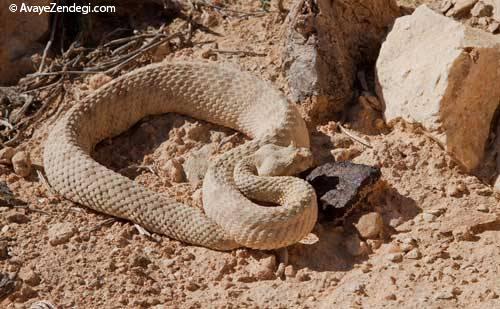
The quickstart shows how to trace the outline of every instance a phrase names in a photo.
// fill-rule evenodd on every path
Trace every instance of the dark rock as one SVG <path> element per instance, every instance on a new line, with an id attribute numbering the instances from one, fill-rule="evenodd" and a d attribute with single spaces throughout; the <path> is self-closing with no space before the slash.
<path id="1" fill-rule="evenodd" d="M 325 219 L 329 221 L 341 218 L 349 212 L 363 197 L 367 190 L 378 181 L 381 176 L 380 169 L 365 165 L 345 161 L 339 162 L 330 162 L 317 167 L 306 173 L 305 178 L 315 189 L 317 194 L 319 209 L 323 214 Z"/>

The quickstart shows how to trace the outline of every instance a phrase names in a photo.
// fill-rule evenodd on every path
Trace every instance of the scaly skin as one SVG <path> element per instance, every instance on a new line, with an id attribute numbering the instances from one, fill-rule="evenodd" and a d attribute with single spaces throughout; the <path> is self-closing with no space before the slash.
<path id="1" fill-rule="evenodd" d="M 44 158 L 45 171 L 50 184 L 65 197 L 95 210 L 138 223 L 147 229 L 188 243 L 218 250 L 229 250 L 243 246 L 259 249 L 270 249 L 284 247 L 299 241 L 313 229 L 317 216 L 316 196 L 312 187 L 300 179 L 291 177 L 262 177 L 249 173 L 248 168 L 234 168 L 239 161 L 248 162 L 260 147 L 267 144 L 273 144 L 284 147 L 291 145 L 298 148 L 309 148 L 309 136 L 304 123 L 295 107 L 267 83 L 229 65 L 213 64 L 202 62 L 165 62 L 147 66 L 124 75 L 105 85 L 73 106 L 51 131 L 45 145 Z M 205 213 L 196 208 L 185 205 L 163 195 L 152 191 L 110 170 L 94 161 L 90 155 L 95 145 L 105 138 L 114 136 L 126 130 L 143 117 L 168 112 L 179 113 L 238 130 L 252 138 L 249 142 L 223 154 L 209 167 L 203 183 L 203 201 Z M 241 193 L 240 189 L 250 196 L 259 195 L 285 204 L 279 207 L 266 207 L 253 203 Z M 233 172 L 237 173 L 238 185 L 234 182 Z"/>

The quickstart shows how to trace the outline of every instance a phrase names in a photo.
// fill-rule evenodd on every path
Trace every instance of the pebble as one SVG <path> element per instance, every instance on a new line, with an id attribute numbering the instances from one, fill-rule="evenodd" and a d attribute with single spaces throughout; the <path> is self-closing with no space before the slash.
<path id="1" fill-rule="evenodd" d="M 190 291 L 192 292 L 197 290 L 201 287 L 199 285 L 191 281 L 186 285 L 185 289 L 186 288 L 189 292 Z"/>
<path id="2" fill-rule="evenodd" d="M 455 240 L 458 241 L 470 241 L 474 240 L 474 234 L 470 227 L 468 226 L 459 226 L 452 231 L 452 234 Z"/>
<path id="3" fill-rule="evenodd" d="M 430 213 L 423 213 L 422 216 L 422 218 L 425 222 L 430 223 L 435 221 L 436 220 L 436 216 Z"/>
<path id="4" fill-rule="evenodd" d="M 416 248 L 406 253 L 405 257 L 409 259 L 420 259 L 421 257 L 422 256 L 420 251 Z"/>
<path id="5" fill-rule="evenodd" d="M 12 158 L 12 163 L 14 171 L 16 174 L 22 177 L 26 177 L 30 175 L 31 173 L 31 169 L 32 167 L 29 153 L 28 153 L 24 151 L 20 151 L 15 154 Z"/>
<path id="6" fill-rule="evenodd" d="M 256 267 L 251 273 L 255 273 L 256 278 L 259 280 L 271 280 L 275 279 L 275 271 L 277 267 L 276 255 L 269 255 L 269 256 L 263 259 L 261 259 Z"/>
<path id="7" fill-rule="evenodd" d="M 383 230 L 383 226 L 384 226 L 382 217 L 379 213 L 375 212 L 371 212 L 360 217 L 357 224 L 355 225 L 359 233 L 363 238 L 368 239 L 374 239 L 378 237 Z"/>
<path id="8" fill-rule="evenodd" d="M 37 286 L 39 283 L 40 285 L 41 280 L 40 276 L 31 269 L 21 269 L 21 270 L 18 275 L 21 280 L 27 284 L 31 286 Z"/>
<path id="9" fill-rule="evenodd" d="M 296 276 L 296 271 L 294 267 L 292 266 L 294 265 L 288 265 L 285 267 L 284 274 L 287 278 L 294 277 Z"/>
<path id="10" fill-rule="evenodd" d="M 49 242 L 52 246 L 56 246 L 68 242 L 71 237 L 76 233 L 76 228 L 70 223 L 65 223 L 57 223 L 53 225 L 50 227 L 48 232 Z"/>
<path id="11" fill-rule="evenodd" d="M 15 211 L 7 215 L 7 220 L 10 222 L 20 224 L 24 224 L 29 222 L 30 220 L 30 218 L 26 215 Z"/>
<path id="12" fill-rule="evenodd" d="M 496 33 L 499 28 L 500 30 L 500 23 L 495 21 L 491 22 L 487 29 L 488 31 L 492 33 Z"/>
<path id="13" fill-rule="evenodd" d="M 392 293 L 387 295 L 383 298 L 386 300 L 395 300 L 397 299 L 395 294 Z"/>
<path id="14" fill-rule="evenodd" d="M 8 250 L 8 245 L 6 243 L 2 242 L 0 242 L 0 260 L 8 259 L 10 256 Z"/>
<path id="15" fill-rule="evenodd" d="M 397 263 L 402 261 L 403 257 L 401 253 L 390 253 L 386 255 L 386 257 L 389 261 Z"/>
<path id="16" fill-rule="evenodd" d="M 143 255 L 137 255 L 133 257 L 132 262 L 132 266 L 136 266 L 144 268 L 147 268 L 148 265 L 151 264 L 151 261 L 147 256 Z"/>
<path id="17" fill-rule="evenodd" d="M 13 155 L 14 156 L 16 152 L 14 148 L 10 147 L 5 147 L 1 149 L 0 150 L 0 164 L 11 164 L 12 160 Z"/>
<path id="18" fill-rule="evenodd" d="M 302 269 L 297 272 L 296 279 L 300 282 L 310 281 L 311 279 L 310 275 L 307 273 Z"/>
<path id="19" fill-rule="evenodd" d="M 168 178 L 170 180 L 177 183 L 180 183 L 185 181 L 185 173 L 183 167 L 177 160 L 173 159 L 171 159 L 166 162 L 161 168 L 161 169 L 165 174 Z"/>
<path id="20" fill-rule="evenodd" d="M 485 205 L 479 205 L 476 209 L 481 212 L 489 213 L 487 212 L 489 212 L 489 208 Z"/>
<path id="21" fill-rule="evenodd" d="M 383 243 L 383 241 L 379 239 L 375 239 L 375 240 L 368 239 L 366 242 L 367 244 L 371 249 L 371 251 L 374 251 L 380 248 Z"/>

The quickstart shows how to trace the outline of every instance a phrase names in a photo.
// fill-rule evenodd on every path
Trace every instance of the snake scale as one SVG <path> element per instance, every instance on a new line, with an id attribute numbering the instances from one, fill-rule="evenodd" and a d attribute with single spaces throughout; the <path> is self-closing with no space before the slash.
<path id="1" fill-rule="evenodd" d="M 52 187 L 66 198 L 101 212 L 137 223 L 149 230 L 187 243 L 219 250 L 230 250 L 242 246 L 257 249 L 274 249 L 288 246 L 300 240 L 312 230 L 317 218 L 316 196 L 312 187 L 306 182 L 291 175 L 307 167 L 305 157 L 281 158 L 283 153 L 296 153 L 309 148 L 309 136 L 304 122 L 295 106 L 269 84 L 228 64 L 214 64 L 206 62 L 163 62 L 142 67 L 113 80 L 74 104 L 70 109 L 53 127 L 46 141 L 43 158 L 47 178 Z M 90 155 L 99 141 L 122 133 L 144 117 L 169 112 L 186 115 L 237 130 L 252 138 L 244 144 L 222 154 L 210 164 L 203 182 L 203 210 L 180 203 L 173 199 L 151 190 L 97 163 Z M 279 204 L 278 208 L 256 204 L 255 200 Z M 258 152 L 262 157 L 256 159 Z M 282 160 L 281 165 L 274 162 Z"/>

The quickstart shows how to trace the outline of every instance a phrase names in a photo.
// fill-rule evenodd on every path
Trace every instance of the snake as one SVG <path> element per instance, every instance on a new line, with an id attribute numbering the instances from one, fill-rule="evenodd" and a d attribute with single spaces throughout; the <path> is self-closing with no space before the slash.
<path id="1" fill-rule="evenodd" d="M 294 176 L 311 165 L 309 133 L 295 103 L 288 102 L 285 96 L 270 83 L 240 69 L 234 64 L 203 61 L 165 61 L 147 65 L 124 74 L 105 84 L 73 104 L 52 126 L 44 145 L 43 162 L 47 179 L 52 188 L 65 198 L 94 210 L 138 224 L 151 232 L 161 234 L 188 244 L 224 251 L 244 247 L 260 250 L 284 248 L 298 242 L 311 232 L 317 219 L 317 204 L 315 190 L 306 181 Z M 202 209 L 181 203 L 170 197 L 152 190 L 96 162 L 92 157 L 95 146 L 104 139 L 119 135 L 147 116 L 176 113 L 233 129 L 248 137 L 246 142 L 221 154 L 211 162 L 204 176 L 202 187 Z"/>

